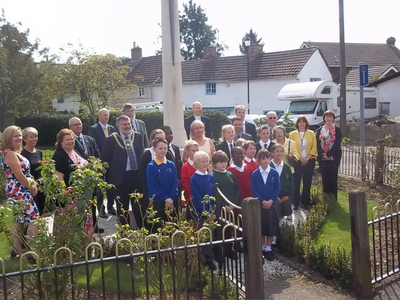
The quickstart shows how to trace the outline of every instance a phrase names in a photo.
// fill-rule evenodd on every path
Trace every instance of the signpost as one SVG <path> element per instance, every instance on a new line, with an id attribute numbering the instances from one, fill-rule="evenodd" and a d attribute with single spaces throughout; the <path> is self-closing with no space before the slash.
<path id="1" fill-rule="evenodd" d="M 362 180 L 365 181 L 366 173 L 366 166 L 365 143 L 365 130 L 364 109 L 365 111 L 364 91 L 363 87 L 369 85 L 368 66 L 369 65 L 360 63 L 359 66 L 359 75 L 360 83 L 359 81 L 360 89 L 360 128 L 361 150 L 361 166 Z"/>

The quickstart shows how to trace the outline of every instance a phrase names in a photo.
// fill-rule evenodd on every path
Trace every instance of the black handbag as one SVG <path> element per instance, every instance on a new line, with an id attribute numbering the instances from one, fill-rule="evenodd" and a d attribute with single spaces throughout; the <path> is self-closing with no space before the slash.
<path id="1" fill-rule="evenodd" d="M 292 155 L 293 156 L 289 157 L 291 146 L 291 141 L 289 140 L 288 150 L 288 154 L 287 158 L 288 162 L 289 165 L 293 166 L 299 161 L 296 157 Z"/>

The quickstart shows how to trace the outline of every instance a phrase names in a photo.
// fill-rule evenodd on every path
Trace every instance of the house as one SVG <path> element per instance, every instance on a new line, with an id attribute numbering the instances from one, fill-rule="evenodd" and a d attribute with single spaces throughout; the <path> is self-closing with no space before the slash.
<path id="1" fill-rule="evenodd" d="M 358 85 L 358 67 L 360 62 L 364 63 L 369 65 L 370 74 L 373 78 L 388 76 L 398 72 L 400 68 L 400 51 L 395 45 L 396 39 L 392 37 L 387 39 L 386 44 L 362 43 L 345 43 L 346 76 L 347 85 Z M 303 42 L 300 48 L 305 49 L 316 47 L 321 51 L 327 62 L 334 81 L 340 83 L 340 43 L 320 42 L 310 42 Z"/>
<path id="2" fill-rule="evenodd" d="M 252 114 L 261 114 L 266 110 L 285 110 L 287 104 L 277 101 L 277 94 L 283 86 L 289 83 L 325 80 L 332 80 L 328 66 L 320 50 L 315 47 L 276 52 L 264 53 L 261 45 L 251 45 L 249 51 L 249 65 L 250 109 Z M 194 101 L 200 101 L 205 109 L 217 109 L 229 114 L 233 112 L 234 107 L 239 104 L 247 105 L 247 59 L 246 55 L 238 56 L 217 57 L 216 47 L 206 47 L 204 51 L 204 58 L 196 60 L 182 61 L 183 103 L 186 107 L 190 107 Z M 137 93 L 125 95 L 127 101 L 133 103 L 162 101 L 162 56 L 141 57 L 142 49 L 135 46 L 132 50 L 132 58 L 130 62 L 133 70 L 128 77 L 138 85 Z"/>
<path id="3" fill-rule="evenodd" d="M 382 78 L 373 82 L 368 86 L 373 87 L 377 87 L 379 90 L 380 106 L 380 111 L 386 115 L 395 116 L 400 116 L 400 72 Z"/>

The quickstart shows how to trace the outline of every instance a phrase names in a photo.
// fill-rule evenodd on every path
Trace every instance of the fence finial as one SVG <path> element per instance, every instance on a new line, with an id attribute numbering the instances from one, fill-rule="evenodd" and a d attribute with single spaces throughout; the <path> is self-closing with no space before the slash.
<path id="1" fill-rule="evenodd" d="M 116 247 L 116 257 L 120 256 L 119 255 L 119 244 L 123 242 L 128 242 L 130 250 L 130 254 L 134 253 L 133 252 L 133 246 L 132 241 L 127 238 L 121 238 L 123 239 L 119 239 L 116 244 L 115 249 Z"/>
<path id="2" fill-rule="evenodd" d="M 89 258 L 88 251 L 90 247 L 98 247 L 100 251 L 100 258 L 103 259 L 103 248 L 101 244 L 97 242 L 93 242 L 89 244 L 85 247 L 85 257 L 86 261 L 89 261 Z"/>
<path id="3" fill-rule="evenodd" d="M 71 265 L 73 262 L 72 253 L 71 249 L 70 249 L 66 247 L 61 247 L 57 249 L 54 253 L 54 263 L 56 267 L 57 265 L 57 254 L 61 251 L 67 251 L 67 252 L 69 256 L 69 260 Z"/>

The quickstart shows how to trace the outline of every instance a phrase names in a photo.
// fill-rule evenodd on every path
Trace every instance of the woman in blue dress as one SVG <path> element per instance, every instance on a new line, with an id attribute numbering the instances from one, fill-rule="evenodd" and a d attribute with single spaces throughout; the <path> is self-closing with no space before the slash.
<path id="1" fill-rule="evenodd" d="M 9 126 L 4 131 L 2 136 L 1 147 L 2 152 L 1 157 L 1 164 L 7 180 L 6 191 L 6 196 L 14 202 L 14 206 L 15 222 L 12 229 L 14 249 L 11 251 L 11 255 L 15 256 L 24 252 L 23 243 L 23 231 L 24 223 L 28 223 L 27 234 L 31 237 L 37 235 L 37 228 L 34 223 L 39 214 L 39 212 L 33 198 L 37 193 L 37 186 L 30 174 L 30 165 L 28 160 L 20 154 L 22 149 L 22 141 L 21 128 L 14 126 Z"/>

